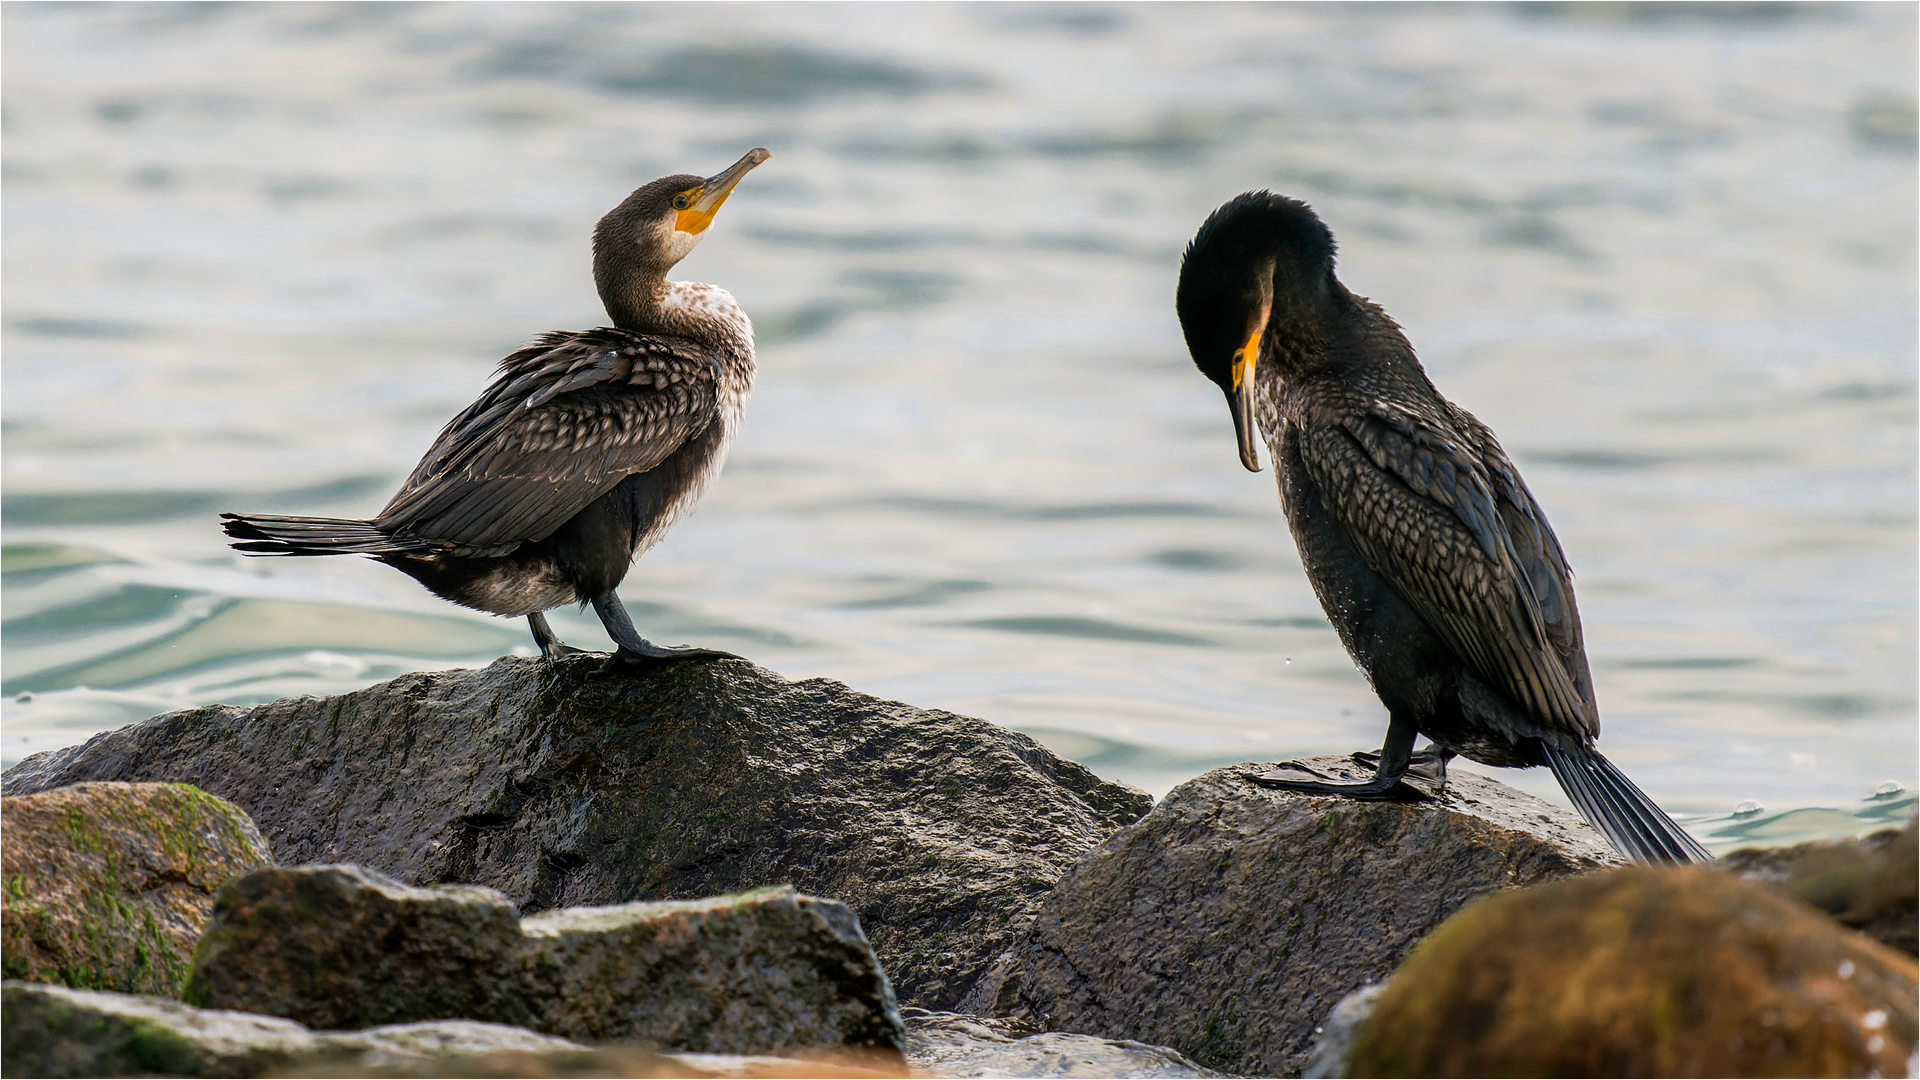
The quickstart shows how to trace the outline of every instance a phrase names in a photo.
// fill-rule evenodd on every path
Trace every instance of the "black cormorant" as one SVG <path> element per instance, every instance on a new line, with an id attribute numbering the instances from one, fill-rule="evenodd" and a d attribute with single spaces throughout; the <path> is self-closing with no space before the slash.
<path id="1" fill-rule="evenodd" d="M 451 421 L 382 512 L 370 521 L 223 513 L 225 531 L 246 554 L 293 556 L 364 554 L 395 567 L 446 600 L 502 616 L 527 616 L 536 643 L 548 659 L 577 651 L 557 641 L 542 612 L 553 607 L 590 603 L 618 648 L 608 665 L 734 655 L 716 650 L 654 645 L 638 635 L 615 591 L 632 563 L 696 503 L 723 463 L 756 375 L 751 323 L 730 294 L 709 284 L 667 281 L 666 273 L 695 247 L 736 184 L 772 154 L 758 147 L 717 176 L 672 175 L 641 186 L 599 222 L 593 234 L 594 278 L 612 327 L 549 333 L 501 361 L 498 377 L 475 402 Z"/>
<path id="2" fill-rule="evenodd" d="M 1256 433 L 1267 442 L 1288 521 L 1316 595 L 1340 637 L 1391 715 L 1379 755 L 1355 755 L 1376 767 L 1373 780 L 1338 783 L 1297 764 L 1263 775 L 1263 782 L 1292 790 L 1370 798 L 1408 797 L 1403 779 L 1410 770 L 1443 781 L 1445 762 L 1455 754 L 1502 768 L 1548 765 L 1578 810 L 1624 854 L 1642 861 L 1705 861 L 1707 852 L 1594 748 L 1600 723 L 1568 566 L 1547 519 L 1489 428 L 1437 393 L 1397 324 L 1379 306 L 1348 291 L 1334 275 L 1334 236 L 1306 204 L 1264 191 L 1234 197 L 1207 218 L 1185 253 L 1177 293 L 1177 312 L 1194 362 L 1227 395 L 1243 466 L 1258 472 Z M 1416 733 L 1433 741 L 1416 755 Z"/>

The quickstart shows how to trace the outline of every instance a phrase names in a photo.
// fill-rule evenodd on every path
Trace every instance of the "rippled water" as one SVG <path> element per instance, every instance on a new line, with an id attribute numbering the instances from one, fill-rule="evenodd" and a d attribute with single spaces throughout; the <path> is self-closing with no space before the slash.
<path id="1" fill-rule="evenodd" d="M 587 265 L 587 230 L 634 185 L 666 172 L 714 172 L 754 144 L 773 148 L 678 275 L 725 284 L 757 321 L 762 379 L 728 470 L 702 507 L 631 573 L 622 592 L 649 637 L 730 648 L 791 676 L 831 675 L 872 693 L 984 716 L 1155 793 L 1213 764 L 1377 746 L 1386 718 L 1316 608 L 1269 479 L 1240 470 L 1220 394 L 1190 369 L 1170 305 L 1180 248 L 1213 205 L 1263 185 L 1311 200 L 1341 238 L 1343 279 L 1401 320 L 1441 388 L 1497 429 L 1551 516 L 1575 566 L 1610 756 L 1716 843 L 1792 840 L 1905 817 L 1916 771 L 1915 10 L 1911 5 L 1249 6 L 12 4 L 5 9 L 5 759 L 172 708 L 348 690 L 397 673 L 531 651 L 524 625 L 452 609 L 388 568 L 354 560 L 245 561 L 224 548 L 219 509 L 369 515 L 504 353 L 539 331 L 601 323 Z M 555 623 L 577 645 L 604 645 L 597 623 L 567 611 Z M 1538 770 L 1500 777 L 1558 799 Z"/>

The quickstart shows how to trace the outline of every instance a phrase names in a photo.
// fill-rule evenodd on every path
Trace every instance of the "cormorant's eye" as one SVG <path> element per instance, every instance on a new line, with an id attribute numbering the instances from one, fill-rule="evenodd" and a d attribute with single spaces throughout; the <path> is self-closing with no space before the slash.
<path id="1" fill-rule="evenodd" d="M 686 210 L 690 204 L 690 200 L 686 194 L 676 195 L 672 202 L 673 207 L 677 210 Z"/>

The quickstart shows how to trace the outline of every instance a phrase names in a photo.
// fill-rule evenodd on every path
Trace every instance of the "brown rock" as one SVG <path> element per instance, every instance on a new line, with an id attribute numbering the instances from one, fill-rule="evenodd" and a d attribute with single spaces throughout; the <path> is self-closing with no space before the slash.
<path id="1" fill-rule="evenodd" d="M 1471 900 L 1491 890 L 1532 884 L 1617 863 L 1607 843 L 1574 815 L 1465 770 L 1456 770 L 1442 800 L 1411 805 L 1308 796 L 1257 786 L 1245 779 L 1272 766 L 1250 765 L 1214 770 L 1176 789 L 1147 817 L 1109 838 L 1060 882 L 1025 941 L 1005 955 L 967 998 L 962 1011 L 1023 1016 L 1056 1030 L 1169 1046 L 1209 1069 L 1273 1077 L 1299 1073 L 1321 1019 L 1349 991 L 1388 976 L 1420 938 Z M 1322 772 L 1355 774 L 1348 758 L 1311 760 Z"/>
<path id="2" fill-rule="evenodd" d="M 572 1043 L 516 1028 L 459 1020 L 385 1027 L 350 1033 L 314 1032 L 287 1019 L 220 1010 L 204 1010 L 157 998 L 8 982 L 0 992 L 0 1075 L 42 1077 L 105 1077 L 128 1076 L 252 1077 L 283 1071 L 288 1075 L 351 1074 L 450 1055 L 480 1055 L 492 1052 L 586 1052 Z"/>
<path id="3" fill-rule="evenodd" d="M 285 863 L 356 863 L 416 884 L 474 883 L 498 889 L 524 910 L 703 897 L 780 884 L 844 901 L 855 911 L 905 1001 L 947 1008 L 1024 930 L 1059 876 L 1104 837 L 1147 811 L 1152 799 L 1048 753 L 1029 738 L 976 719 L 879 700 L 822 678 L 793 682 L 743 662 L 689 663 L 613 678 L 595 677 L 599 660 L 583 657 L 558 663 L 506 658 L 483 670 L 415 674 L 334 698 L 293 698 L 248 709 L 214 706 L 172 714 L 98 736 L 84 746 L 33 755 L 5 773 L 5 790 L 16 795 L 86 779 L 187 781 L 231 799 L 253 815 Z"/>
<path id="4" fill-rule="evenodd" d="M 633 1041 L 674 1051 L 746 1054 L 821 1047 L 870 1051 L 898 1063 L 905 1036 L 892 992 L 854 916 L 845 906 L 780 887 L 727 897 L 551 911 L 522 920 L 498 891 L 474 887 L 409 888 L 352 865 L 259 870 L 224 887 L 197 957 L 188 999 L 197 1005 L 284 1017 L 314 1028 L 356 1028 L 450 1018 L 510 1024 L 585 1042 Z"/>
<path id="5" fill-rule="evenodd" d="M 193 950 L 209 916 L 216 888 L 233 876 L 272 863 L 266 844 L 248 816 L 233 804 L 183 783 L 86 783 L 0 801 L 6 836 L 0 855 L 5 894 L 0 907 L 0 948 L 6 978 L 177 998 L 185 984 Z"/>
<path id="6" fill-rule="evenodd" d="M 1813 842 L 1785 848 L 1745 849 L 1726 855 L 1717 865 L 1772 888 L 1776 893 L 1806 902 L 1889 946 L 1912 955 L 1920 953 L 1920 837 L 1912 820 L 1903 830 L 1884 830 L 1864 838 Z"/>
<path id="7" fill-rule="evenodd" d="M 234 880 L 219 892 L 184 997 L 191 1005 L 284 1017 L 314 1029 L 351 1029 L 446 1018 L 463 1018 L 526 1027 L 535 1025 L 535 1010 L 508 978 L 509 959 L 521 943 L 520 915 L 506 898 L 492 889 L 462 886 L 413 889 L 352 865 L 262 869 Z"/>
<path id="8" fill-rule="evenodd" d="M 1912 960 L 1758 886 L 1712 869 L 1632 867 L 1490 897 L 1464 910 L 1433 933 L 1395 974 L 1357 1033 L 1347 1075 L 1443 1077 L 1502 1076 L 1672 1077 L 1905 1075 L 1916 1037 L 1916 967 Z"/>

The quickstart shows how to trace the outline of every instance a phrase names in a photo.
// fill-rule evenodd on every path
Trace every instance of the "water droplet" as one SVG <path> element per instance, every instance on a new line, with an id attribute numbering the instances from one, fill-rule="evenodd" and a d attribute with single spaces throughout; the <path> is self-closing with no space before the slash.
<path id="1" fill-rule="evenodd" d="M 1765 810 L 1764 805 L 1754 800 L 1747 800 L 1738 804 L 1733 811 L 1733 817 L 1748 817 L 1759 814 Z"/>
<path id="2" fill-rule="evenodd" d="M 1856 969 L 1854 963 L 1850 960 L 1844 960 L 1838 966 L 1838 975 L 1843 979 L 1848 979 L 1852 977 Z"/>
<path id="3" fill-rule="evenodd" d="M 1891 799 L 1906 793 L 1907 789 L 1904 785 L 1898 782 L 1889 780 L 1879 784 L 1869 798 L 1875 800 Z"/>

